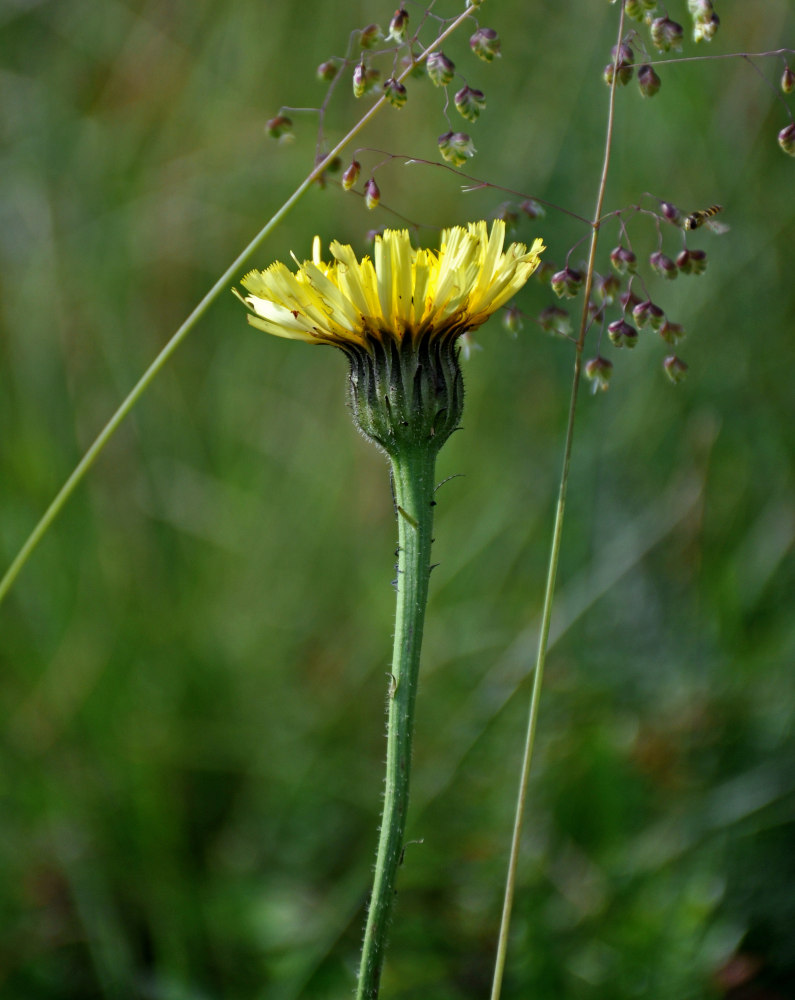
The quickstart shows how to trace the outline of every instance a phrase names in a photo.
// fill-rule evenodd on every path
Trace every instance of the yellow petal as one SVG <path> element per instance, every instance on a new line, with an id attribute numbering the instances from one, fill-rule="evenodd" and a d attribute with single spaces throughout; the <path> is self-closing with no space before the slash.
<path id="1" fill-rule="evenodd" d="M 443 230 L 439 251 L 412 248 L 408 230 L 388 230 L 376 237 L 373 260 L 366 256 L 359 260 L 351 247 L 333 240 L 330 246 L 332 261 L 323 261 L 320 237 L 313 239 L 312 258 L 301 263 L 295 258 L 295 272 L 277 261 L 264 271 L 251 271 L 241 281 L 249 295 L 236 294 L 251 311 L 250 322 L 261 329 L 279 336 L 341 346 L 366 346 L 378 339 L 443 335 L 452 331 L 454 336 L 479 326 L 522 287 L 538 265 L 543 243 L 537 238 L 529 251 L 522 243 L 513 243 L 504 252 L 505 222 L 497 219 L 489 229 L 484 220 Z"/>

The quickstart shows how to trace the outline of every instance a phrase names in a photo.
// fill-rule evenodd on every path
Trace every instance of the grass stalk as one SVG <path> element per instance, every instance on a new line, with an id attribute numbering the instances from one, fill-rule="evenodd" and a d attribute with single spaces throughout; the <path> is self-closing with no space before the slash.
<path id="1" fill-rule="evenodd" d="M 620 12 L 613 79 L 610 86 L 603 160 L 592 223 L 587 267 L 583 291 L 583 303 L 575 354 L 562 464 L 550 549 L 526 734 L 520 773 L 508 866 L 490 1000 L 499 1000 L 502 988 L 520 852 L 520 844 L 526 805 L 529 777 L 532 762 L 549 635 L 565 513 L 576 414 L 582 375 L 582 357 L 589 324 L 589 306 L 603 206 L 611 155 L 614 123 L 616 86 L 618 77 L 618 46 L 623 35 L 624 9 L 622 3 Z"/>

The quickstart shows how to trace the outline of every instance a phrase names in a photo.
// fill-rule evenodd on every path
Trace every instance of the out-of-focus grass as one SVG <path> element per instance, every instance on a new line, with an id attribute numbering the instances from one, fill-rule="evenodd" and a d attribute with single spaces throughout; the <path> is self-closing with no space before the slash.
<path id="1" fill-rule="evenodd" d="M 12 998 L 319 998 L 345 996 L 352 985 L 379 810 L 394 528 L 384 461 L 352 431 L 345 411 L 343 358 L 258 335 L 230 296 L 214 307 L 118 435 L 22 575 L 0 614 L 3 809 L 0 818 L 0 996 Z M 676 390 L 659 373 L 663 345 L 649 335 L 630 358 L 618 354 L 611 393 L 583 400 L 506 996 L 710 997 L 717 968 L 739 945 L 757 959 L 760 980 L 792 995 L 793 674 L 793 284 L 793 164 L 774 144 L 785 113 L 755 74 L 738 60 L 660 69 L 664 88 L 652 103 L 622 91 L 609 207 L 633 204 L 647 189 L 688 209 L 721 201 L 732 233 L 693 240 L 710 252 L 709 271 L 651 291 L 693 334 L 683 348 L 692 376 Z M 284 103 L 310 107 L 323 98 L 313 67 L 344 48 L 349 28 L 390 17 L 392 8 L 220 3 L 58 2 L 0 8 L 2 336 L 0 343 L 0 546 L 7 562 L 95 433 L 182 317 L 312 165 L 314 119 L 296 114 L 298 142 L 282 149 L 267 142 L 262 125 Z M 570 348 L 528 328 L 514 342 L 493 321 L 468 365 L 465 428 L 442 453 L 440 476 L 464 473 L 440 489 L 434 574 L 418 728 L 409 845 L 383 992 L 391 997 L 482 998 L 490 972 L 568 387 Z M 487 67 L 470 58 L 465 33 L 448 51 L 489 103 L 475 135 L 474 174 L 588 214 L 596 187 L 606 96 L 599 74 L 613 40 L 615 7 L 503 3 L 481 13 L 503 35 L 504 59 Z M 378 173 L 384 204 L 431 229 L 493 212 L 502 197 L 490 190 L 464 195 L 452 172 L 394 162 Z M 365 230 L 394 221 L 333 187 L 312 192 L 252 264 L 307 251 L 314 232 L 364 245 Z M 444 125 L 438 92 L 415 85 L 403 112 L 388 111 L 363 142 L 431 160 Z M 725 2 L 715 52 L 794 44 L 795 24 L 784 0 L 763 7 Z M 556 262 L 583 230 L 554 213 L 518 234 L 542 233 Z M 341 134 L 358 112 L 345 84 L 328 117 L 329 136 Z M 551 300 L 537 284 L 518 299 L 531 315 Z M 604 253 L 618 237 L 606 227 Z M 780 65 L 759 63 L 773 80 Z"/>

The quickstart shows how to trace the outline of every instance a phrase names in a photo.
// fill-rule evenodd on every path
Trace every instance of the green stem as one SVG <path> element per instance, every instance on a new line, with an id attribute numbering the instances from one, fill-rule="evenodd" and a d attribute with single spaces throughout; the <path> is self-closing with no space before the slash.
<path id="1" fill-rule="evenodd" d="M 291 195 L 218 279 L 169 340 L 100 432 L 35 526 L 0 581 L 0 605 L 6 596 L 21 570 L 62 509 L 123 421 L 177 348 L 219 295 L 227 290 L 244 263 L 259 247 L 329 165 L 378 113 L 387 103 L 386 97 L 382 95 L 340 141 L 313 169 Z M 398 81 L 403 81 L 411 72 L 414 66 L 423 63 L 431 53 L 471 15 L 468 9 L 452 21 L 444 31 L 424 49 L 414 62 L 397 76 Z"/>
<path id="2" fill-rule="evenodd" d="M 396 874 L 402 860 L 408 800 L 414 713 L 423 629 L 428 593 L 432 536 L 435 449 L 419 446 L 391 459 L 399 539 L 396 614 L 393 657 L 388 696 L 387 755 L 384 801 L 373 886 L 365 932 L 356 1000 L 373 1000 L 377 999 L 395 890 Z"/>
<path id="3" fill-rule="evenodd" d="M 589 306 L 602 213 L 611 156 L 614 123 L 618 54 L 618 46 L 623 35 L 624 9 L 622 4 L 619 16 L 618 33 L 613 79 L 610 89 L 603 161 L 593 218 L 580 324 L 576 347 L 562 467 L 549 558 L 526 734 L 517 797 L 508 868 L 492 985 L 491 1000 L 500 1000 L 517 874 L 521 839 L 544 673 L 562 536 L 577 407 L 582 371 L 582 356 L 589 325 Z"/>

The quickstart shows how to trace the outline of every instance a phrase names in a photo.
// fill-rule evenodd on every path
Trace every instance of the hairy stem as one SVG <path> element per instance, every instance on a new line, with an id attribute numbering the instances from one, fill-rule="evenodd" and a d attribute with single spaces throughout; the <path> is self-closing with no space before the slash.
<path id="1" fill-rule="evenodd" d="M 373 886 L 365 930 L 356 1000 L 373 1000 L 377 998 L 395 892 L 396 875 L 402 860 L 408 800 L 414 713 L 423 629 L 428 592 L 432 533 L 435 453 L 425 447 L 392 458 L 393 487 L 397 514 L 399 539 L 396 614 L 393 656 L 388 695 L 387 752 L 384 800 Z"/>
<path id="2" fill-rule="evenodd" d="M 21 570 L 60 512 L 121 424 L 164 366 L 167 361 L 220 294 L 227 289 L 249 256 L 256 251 L 329 165 L 350 143 L 387 103 L 386 97 L 382 95 L 330 152 L 314 168 L 247 246 L 222 274 L 169 340 L 103 428 L 57 494 L 16 555 L 0 582 L 0 604 L 4 600 Z M 423 63 L 471 14 L 467 9 L 452 21 L 444 31 L 424 49 L 412 65 L 406 67 L 396 78 L 401 82 L 410 74 L 414 65 Z"/>
<path id="3" fill-rule="evenodd" d="M 500 1000 L 507 951 L 529 777 L 533 753 L 549 635 L 563 527 L 576 413 L 581 379 L 583 350 L 589 325 L 588 305 L 592 286 L 599 232 L 612 148 L 618 57 L 618 50 L 610 89 L 603 161 L 592 222 L 588 260 L 583 292 L 583 303 L 578 337 L 576 343 L 574 365 L 561 472 L 550 550 L 528 719 L 516 804 L 515 815 L 491 995 L 491 1000 Z M 622 4 L 619 18 L 617 47 L 623 35 L 624 9 Z"/>

